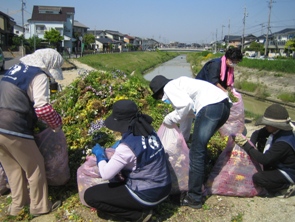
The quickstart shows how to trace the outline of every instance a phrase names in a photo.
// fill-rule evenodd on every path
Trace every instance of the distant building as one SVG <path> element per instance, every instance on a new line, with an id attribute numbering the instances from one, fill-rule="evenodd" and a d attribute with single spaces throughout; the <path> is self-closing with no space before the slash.
<path id="1" fill-rule="evenodd" d="M 44 39 L 45 31 L 50 31 L 48 30 L 54 29 L 58 30 L 64 38 L 61 44 L 62 47 L 68 48 L 72 48 L 75 40 L 73 37 L 74 27 L 74 23 L 75 7 L 48 6 L 34 6 L 31 19 L 28 20 L 28 23 L 25 28 L 25 39 L 31 38 L 38 35 L 38 38 Z"/>
<path id="2" fill-rule="evenodd" d="M 13 28 L 16 23 L 13 18 L 4 13 L 0 11 L 0 45 L 4 51 L 7 47 L 8 47 L 12 45 L 12 37 L 14 36 L 13 29 Z"/>

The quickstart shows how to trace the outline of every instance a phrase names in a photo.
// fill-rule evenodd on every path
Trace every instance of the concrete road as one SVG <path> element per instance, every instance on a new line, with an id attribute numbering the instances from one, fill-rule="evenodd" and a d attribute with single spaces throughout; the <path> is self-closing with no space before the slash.
<path id="1" fill-rule="evenodd" d="M 7 70 L 8 69 L 15 64 L 19 63 L 19 59 L 22 57 L 17 57 L 13 58 L 5 58 L 5 69 L 4 71 L 0 71 L 0 80 L 4 74 Z"/>

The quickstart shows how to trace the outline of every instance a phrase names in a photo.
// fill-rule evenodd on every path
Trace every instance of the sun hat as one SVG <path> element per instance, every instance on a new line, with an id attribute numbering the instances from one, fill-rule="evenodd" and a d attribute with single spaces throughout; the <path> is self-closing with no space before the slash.
<path id="1" fill-rule="evenodd" d="M 155 99 L 159 99 L 157 98 L 159 93 L 163 90 L 164 86 L 170 81 L 171 81 L 171 79 L 167 79 L 167 78 L 161 75 L 158 75 L 154 77 L 151 81 L 149 85 L 151 90 L 152 90 L 153 93 L 152 97 Z"/>
<path id="2" fill-rule="evenodd" d="M 146 135 L 150 134 L 153 130 L 152 126 L 150 125 L 153 119 L 149 115 L 143 114 L 139 111 L 137 106 L 133 101 L 129 100 L 119 100 L 113 104 L 113 108 L 112 113 L 105 121 L 105 126 L 111 130 L 123 133 L 127 132 L 130 127 L 130 130 L 136 135 Z"/>
<path id="3" fill-rule="evenodd" d="M 267 125 L 275 127 L 282 130 L 288 131 L 293 129 L 291 125 L 291 119 L 285 107 L 282 106 L 278 104 L 272 104 L 265 110 L 264 115 L 257 120 L 255 124 L 256 126 L 259 125 Z"/>

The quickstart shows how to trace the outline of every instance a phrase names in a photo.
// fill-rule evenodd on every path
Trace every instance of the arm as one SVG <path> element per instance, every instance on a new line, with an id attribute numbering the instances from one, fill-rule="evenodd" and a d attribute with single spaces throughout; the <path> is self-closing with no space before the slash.
<path id="1" fill-rule="evenodd" d="M 283 142 L 276 142 L 273 144 L 272 145 L 269 150 L 264 153 L 264 154 L 252 147 L 250 143 L 247 142 L 242 148 L 250 155 L 250 157 L 254 159 L 258 162 L 264 165 L 267 165 L 272 164 L 280 160 L 287 154 L 288 154 L 289 149 L 289 145 L 287 143 Z"/>
<path id="2" fill-rule="evenodd" d="M 135 165 L 136 159 L 136 158 L 134 154 L 129 147 L 124 144 L 120 144 L 116 149 L 115 153 L 114 154 L 111 159 L 107 162 L 103 160 L 98 163 L 99 169 L 102 179 L 107 180 L 109 180 L 115 177 L 123 168 L 127 168 L 131 170 L 132 170 Z"/>
<path id="3" fill-rule="evenodd" d="M 35 77 L 32 82 L 28 90 L 28 94 L 30 98 L 34 103 L 34 106 L 37 117 L 41 119 L 47 123 L 52 129 L 56 129 L 61 127 L 62 123 L 62 120 L 60 116 L 53 108 L 49 103 L 49 90 L 48 79 L 46 75 L 44 74 L 40 74 Z"/>
<path id="4" fill-rule="evenodd" d="M 178 83 L 172 84 L 170 81 L 164 88 L 164 97 L 167 96 L 170 101 L 171 101 L 172 105 L 175 110 L 170 113 L 165 117 L 164 122 L 177 123 L 181 122 L 180 121 L 188 116 L 190 112 L 192 112 L 194 106 L 194 102 L 193 101 L 187 93 L 187 92 L 182 89 L 177 85 L 183 83 Z"/>

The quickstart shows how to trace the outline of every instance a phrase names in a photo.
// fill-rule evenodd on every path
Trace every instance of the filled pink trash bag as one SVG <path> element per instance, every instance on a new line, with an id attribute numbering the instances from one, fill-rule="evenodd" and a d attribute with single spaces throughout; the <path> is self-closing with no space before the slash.
<path id="1" fill-rule="evenodd" d="M 261 165 L 257 162 L 251 159 L 249 155 L 233 141 L 234 140 L 230 136 L 226 147 L 217 159 L 216 163 L 213 168 L 205 185 L 205 195 L 217 194 L 219 195 L 230 196 L 251 197 L 265 193 L 265 190 L 259 187 L 257 187 L 253 184 L 252 177 L 255 173 L 262 170 Z"/>
<path id="2" fill-rule="evenodd" d="M 234 102 L 230 110 L 230 114 L 228 119 L 224 125 L 219 129 L 219 134 L 220 132 L 221 136 L 226 136 L 233 135 L 239 133 L 243 133 L 243 132 L 245 128 L 244 109 L 244 103 L 243 105 L 242 95 L 239 93 L 234 89 L 232 91 L 233 96 L 237 98 L 239 100 L 236 102 Z"/>
<path id="3" fill-rule="evenodd" d="M 162 124 L 159 129 L 157 133 L 163 145 L 169 161 L 169 167 L 171 175 L 172 183 L 172 187 L 171 194 L 177 194 L 188 190 L 188 185 L 189 163 L 189 150 L 185 141 L 185 140 L 178 127 L 172 128 L 167 128 Z"/>
<path id="4" fill-rule="evenodd" d="M 84 199 L 84 194 L 87 188 L 100 184 L 106 183 L 110 183 L 109 182 L 108 180 L 103 180 L 99 172 L 99 169 L 96 162 L 96 157 L 93 155 L 91 155 L 86 157 L 86 161 L 78 168 L 77 173 L 77 180 L 79 197 L 82 204 L 89 207 L 86 203 Z M 112 148 L 106 148 L 105 151 L 107 158 L 110 159 L 116 150 Z M 118 175 L 111 181 L 122 181 L 123 179 L 122 175 Z"/>

